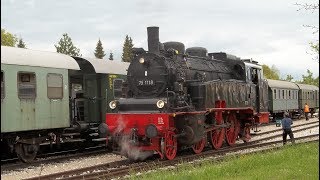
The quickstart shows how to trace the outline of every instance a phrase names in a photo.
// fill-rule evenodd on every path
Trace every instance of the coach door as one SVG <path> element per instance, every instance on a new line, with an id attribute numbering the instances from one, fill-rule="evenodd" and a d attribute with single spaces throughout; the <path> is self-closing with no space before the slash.
<path id="1" fill-rule="evenodd" d="M 35 108 L 36 88 L 36 77 L 35 73 L 31 72 L 18 72 L 17 82 L 18 92 L 18 96 L 20 100 L 20 104 L 21 120 L 20 126 L 24 128 L 21 129 L 29 129 L 31 128 L 34 129 L 38 127 L 30 127 L 36 125 L 35 112 Z"/>
<path id="2" fill-rule="evenodd" d="M 97 84 L 97 75 L 95 74 L 91 74 L 89 75 L 85 75 L 85 80 L 84 84 L 85 88 L 86 106 L 88 119 L 88 122 L 100 122 L 99 113 L 99 101 Z"/>
<path id="3" fill-rule="evenodd" d="M 63 78 L 62 74 L 50 73 L 48 73 L 46 78 L 47 80 L 47 96 L 49 100 L 49 107 L 50 111 L 47 113 L 49 114 L 51 123 L 54 124 L 53 127 L 62 127 L 67 125 L 64 122 L 64 120 L 66 115 L 67 114 L 63 113 L 63 109 L 66 108 L 67 105 L 64 104 L 62 100 L 63 98 Z"/>

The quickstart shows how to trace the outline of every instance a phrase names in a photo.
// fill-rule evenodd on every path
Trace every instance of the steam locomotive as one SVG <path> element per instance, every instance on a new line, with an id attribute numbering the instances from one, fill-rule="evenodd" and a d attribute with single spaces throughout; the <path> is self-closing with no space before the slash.
<path id="1" fill-rule="evenodd" d="M 171 160 L 175 158 L 180 148 L 191 148 L 196 153 L 201 153 L 208 141 L 214 149 L 219 149 L 225 140 L 229 146 L 233 146 L 239 136 L 245 142 L 250 141 L 250 129 L 253 125 L 269 122 L 268 101 L 268 90 L 267 81 L 262 78 L 262 68 L 257 62 L 250 59 L 241 59 L 235 56 L 221 52 L 213 53 L 208 53 L 204 47 L 193 47 L 185 49 L 184 43 L 170 41 L 172 42 L 159 43 L 159 27 L 148 27 L 148 52 L 141 48 L 133 48 L 134 56 L 128 69 L 127 76 L 127 81 L 124 87 L 124 97 L 109 103 L 112 113 L 106 113 L 106 123 L 103 131 L 107 137 L 107 145 L 131 159 L 141 160 L 155 153 L 160 155 L 160 159 L 167 159 Z"/>

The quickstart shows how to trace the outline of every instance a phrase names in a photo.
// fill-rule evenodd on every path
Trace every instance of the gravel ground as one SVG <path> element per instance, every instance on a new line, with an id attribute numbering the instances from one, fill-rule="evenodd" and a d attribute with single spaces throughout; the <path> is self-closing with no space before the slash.
<path id="1" fill-rule="evenodd" d="M 14 171 L 2 172 L 1 179 L 6 180 L 13 180 L 25 178 L 35 177 L 41 175 L 46 175 L 51 173 L 55 173 L 59 172 L 91 166 L 99 164 L 117 161 L 125 159 L 125 157 L 113 154 L 107 154 L 103 155 L 96 155 L 75 159 L 73 159 L 68 162 L 60 163 L 46 164 L 40 167 L 39 166 L 35 167 L 31 167 L 18 171 Z M 306 131 L 294 133 L 294 137 L 299 137 L 319 133 L 319 126 Z M 308 122 L 319 121 L 318 118 L 313 118 L 308 121 L 302 120 L 294 120 L 293 125 L 303 124 Z M 269 125 L 271 126 L 266 126 L 258 128 L 262 132 L 278 128 L 280 129 L 282 127 L 277 127 L 274 125 Z M 266 135 L 260 136 L 253 136 L 251 140 L 254 140 L 282 133 L 277 133 L 271 133 Z M 255 150 L 251 150 L 249 151 L 254 151 L 267 148 L 269 147 L 259 148 Z M 242 154 L 244 153 L 249 150 L 243 150 Z M 237 143 L 242 143 L 242 141 L 237 141 Z M 299 128 L 295 128 L 292 130 L 301 129 Z M 281 141 L 281 136 L 280 138 L 276 138 Z M 289 137 L 288 138 L 288 142 L 290 142 Z M 240 150 L 237 154 L 242 152 Z M 279 146 L 283 146 L 280 143 Z M 310 126 L 312 125 L 307 125 Z"/>
<path id="2" fill-rule="evenodd" d="M 319 119 L 317 118 L 310 118 L 307 122 L 305 119 L 297 120 L 293 120 L 293 124 L 292 126 L 303 124 L 309 123 L 310 122 L 314 122 L 318 121 L 319 123 Z M 276 127 L 275 123 L 274 125 L 270 125 L 266 126 L 258 127 L 258 130 L 262 130 L 258 132 L 255 133 L 258 134 L 261 132 L 264 132 L 270 130 L 277 129 L 281 129 L 281 125 L 280 127 Z M 254 133 L 256 132 L 251 132 Z M 313 125 L 315 125 L 314 123 Z"/>
<path id="3" fill-rule="evenodd" d="M 122 160 L 125 158 L 118 155 L 112 154 L 106 154 L 104 155 L 95 155 L 88 157 L 81 158 L 77 159 L 73 159 L 66 163 L 59 163 L 47 164 L 40 167 L 39 166 L 35 167 L 29 167 L 28 169 L 24 169 L 20 171 L 16 171 L 2 172 L 1 177 L 2 180 L 15 180 L 19 179 L 35 177 L 41 175 L 45 175 L 69 170 L 82 168 L 105 163 L 117 161 Z"/>

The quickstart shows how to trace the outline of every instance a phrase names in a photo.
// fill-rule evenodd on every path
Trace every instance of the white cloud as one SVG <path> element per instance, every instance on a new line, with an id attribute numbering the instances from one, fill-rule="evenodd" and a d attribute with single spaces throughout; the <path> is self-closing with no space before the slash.
<path id="1" fill-rule="evenodd" d="M 202 46 L 207 48 L 209 52 L 216 51 L 223 51 L 244 58 L 253 58 L 264 64 L 270 65 L 274 64 L 281 72 L 288 73 L 299 79 L 309 68 L 315 75 L 319 74 L 319 64 L 306 53 L 309 49 L 309 42 L 318 39 L 310 29 L 303 27 L 303 24 L 319 25 L 318 12 L 312 13 L 305 11 L 297 11 L 298 7 L 290 0 L 279 1 L 275 0 L 263 1 L 250 0 L 236 1 L 231 0 L 219 1 L 204 0 L 200 1 L 187 0 L 183 1 L 172 1 L 168 0 L 158 1 L 140 0 L 115 2 L 100 0 L 95 1 L 75 0 L 61 1 L 45 0 L 28 0 L 23 3 L 13 0 L 1 1 L 2 8 L 1 15 L 1 26 L 9 31 L 22 37 L 29 48 L 55 51 L 54 45 L 58 42 L 63 33 L 67 32 L 84 56 L 94 57 L 93 52 L 99 37 L 101 39 L 107 57 L 111 50 L 114 54 L 114 58 L 120 60 L 124 39 L 127 34 L 131 37 L 136 47 L 142 47 L 147 50 L 147 36 L 146 27 L 155 25 L 160 27 L 160 41 L 179 41 L 184 43 L 186 47 L 195 46 Z M 298 3 L 312 2 L 304 0 L 299 0 Z"/>

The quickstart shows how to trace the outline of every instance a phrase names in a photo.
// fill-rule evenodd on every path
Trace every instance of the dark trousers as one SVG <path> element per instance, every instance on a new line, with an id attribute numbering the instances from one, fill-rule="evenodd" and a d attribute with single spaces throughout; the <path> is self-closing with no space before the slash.
<path id="1" fill-rule="evenodd" d="M 285 145 L 287 141 L 287 135 L 289 135 L 291 142 L 294 143 L 294 138 L 293 133 L 291 129 L 284 129 L 283 132 L 283 144 Z"/>
<path id="2" fill-rule="evenodd" d="M 306 120 L 309 120 L 308 116 L 308 112 L 305 112 L 305 116 Z"/>

